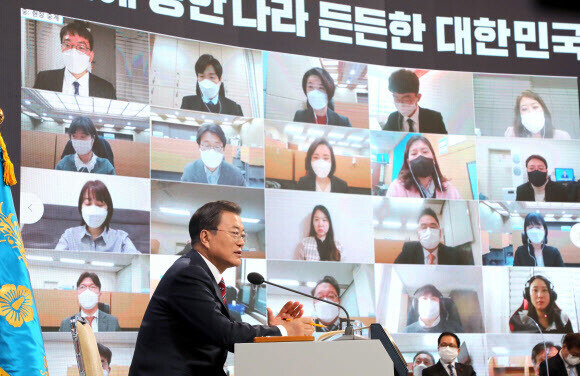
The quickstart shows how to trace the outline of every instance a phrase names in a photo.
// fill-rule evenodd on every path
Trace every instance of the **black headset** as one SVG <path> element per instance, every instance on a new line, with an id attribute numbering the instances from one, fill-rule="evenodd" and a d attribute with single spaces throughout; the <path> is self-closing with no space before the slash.
<path id="1" fill-rule="evenodd" d="M 549 290 L 550 297 L 550 301 L 549 306 L 553 306 L 557 298 L 557 294 L 552 283 L 546 277 L 539 275 L 534 275 L 526 282 L 524 291 L 523 296 L 528 302 L 528 304 L 534 304 L 531 302 L 530 287 L 531 283 L 536 279 L 540 279 L 545 282 Z"/>

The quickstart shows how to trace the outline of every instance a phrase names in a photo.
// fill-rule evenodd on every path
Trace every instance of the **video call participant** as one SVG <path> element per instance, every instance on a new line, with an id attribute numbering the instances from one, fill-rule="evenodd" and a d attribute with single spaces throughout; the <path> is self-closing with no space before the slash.
<path id="1" fill-rule="evenodd" d="M 338 114 L 334 111 L 334 105 L 332 99 L 334 95 L 336 87 L 333 79 L 327 71 L 319 67 L 315 67 L 307 71 L 303 76 L 302 85 L 303 91 L 307 98 L 306 109 L 296 111 L 293 121 L 320 124 L 351 127 L 352 126 L 348 118 Z"/>
<path id="2" fill-rule="evenodd" d="M 460 340 L 456 334 L 449 332 L 443 332 L 438 339 L 438 351 L 441 359 L 433 366 L 428 368 L 423 371 L 423 376 L 475 376 L 476 374 L 472 367 L 469 365 L 460 363 L 456 360 L 460 350 Z"/>
<path id="3" fill-rule="evenodd" d="M 546 366 L 546 362 L 542 362 L 540 365 L 540 369 L 539 376 L 548 376 L 548 372 L 552 376 L 558 375 L 569 376 L 576 376 L 580 375 L 580 333 L 566 334 L 563 340 L 562 348 L 558 354 L 549 358 Z"/>
<path id="4" fill-rule="evenodd" d="M 114 209 L 112 199 L 109 191 L 104 183 L 98 180 L 86 182 L 80 193 L 78 203 L 78 210 L 81 217 L 81 226 L 73 227 L 65 230 L 56 246 L 56 250 L 84 251 L 129 253 L 140 254 L 125 231 L 110 228 L 110 224 Z"/>
<path id="5" fill-rule="evenodd" d="M 223 69 L 219 61 L 213 56 L 209 54 L 204 54 L 199 57 L 195 65 L 195 72 L 197 77 L 196 88 L 196 95 L 187 96 L 183 97 L 182 102 L 181 109 L 193 110 L 203 112 L 243 116 L 242 107 L 234 101 L 225 96 L 225 91 L 222 79 Z"/>
<path id="6" fill-rule="evenodd" d="M 509 137 L 551 138 L 556 139 L 571 139 L 570 135 L 565 131 L 554 128 L 552 122 L 551 114 L 542 98 L 537 94 L 530 90 L 526 90 L 517 97 L 514 112 L 515 116 L 514 121 L 514 126 L 506 129 L 504 136 Z"/>
<path id="7" fill-rule="evenodd" d="M 339 317 L 340 313 L 340 308 L 330 304 L 315 300 L 313 300 L 314 308 L 317 318 L 313 320 L 315 323 L 324 325 L 324 328 L 316 327 L 316 332 L 327 332 L 341 330 L 346 327 L 347 319 Z M 318 298 L 334 302 L 334 303 L 341 304 L 340 295 L 340 288 L 339 284 L 335 278 L 331 276 L 326 276 L 318 282 L 311 292 L 312 295 Z"/>
<path id="8" fill-rule="evenodd" d="M 546 277 L 539 275 L 533 275 L 526 283 L 524 290 L 524 300 L 522 304 L 511 317 L 509 321 L 510 332 L 522 332 L 537 333 L 538 329 L 532 320 L 534 320 L 540 327 L 543 333 L 565 334 L 573 332 L 572 324 L 569 316 L 556 305 L 557 294 L 552 283 Z"/>
<path id="9" fill-rule="evenodd" d="M 525 164 L 527 170 L 528 182 L 517 187 L 516 196 L 516 201 L 556 202 L 568 202 L 568 195 L 566 187 L 559 183 L 552 181 L 547 174 L 548 168 L 546 159 L 539 155 L 530 155 L 527 159 Z"/>
<path id="10" fill-rule="evenodd" d="M 417 234 L 419 241 L 404 242 L 402 251 L 395 260 L 395 264 L 415 264 L 438 265 L 466 265 L 468 264 L 462 254 L 464 251 L 454 247 L 449 247 L 441 242 L 441 233 L 440 224 L 436 214 L 431 208 L 426 208 L 420 214 L 418 220 Z"/>
<path id="11" fill-rule="evenodd" d="M 435 364 L 435 360 L 432 354 L 426 351 L 420 351 L 414 356 L 413 361 L 413 376 L 422 376 L 423 370 L 434 365 Z"/>
<path id="12" fill-rule="evenodd" d="M 245 180 L 240 169 L 225 161 L 224 156 L 225 149 L 227 142 L 226 135 L 220 126 L 216 124 L 203 124 L 197 132 L 197 142 L 199 147 L 201 158 L 186 165 L 180 181 L 219 185 L 245 186 Z"/>
<path id="13" fill-rule="evenodd" d="M 241 256 L 246 237 L 241 217 L 241 209 L 237 204 L 227 201 L 216 201 L 205 204 L 194 213 L 189 224 L 192 250 L 177 260 L 165 273 L 154 292 L 144 316 L 137 339 L 129 376 L 188 375 L 225 375 L 223 369 L 228 351 L 233 352 L 235 343 L 248 343 L 260 336 L 300 336 L 313 335 L 312 318 L 303 317 L 302 305 L 297 302 L 287 302 L 278 315 L 274 316 L 270 308 L 267 309 L 267 326 L 236 322 L 231 319 L 225 300 L 225 283 L 221 275 L 229 268 L 241 266 Z"/>
<path id="14" fill-rule="evenodd" d="M 548 239 L 548 230 L 547 225 L 542 215 L 538 213 L 533 212 L 526 215 L 524 222 L 524 230 L 522 233 L 522 246 L 518 247 L 514 255 L 514 259 L 513 266 L 564 267 L 565 265 L 558 249 L 547 245 Z"/>
<path id="15" fill-rule="evenodd" d="M 389 91 L 391 91 L 397 111 L 390 114 L 387 121 L 382 128 L 388 131 L 399 131 L 419 133 L 427 133 L 448 134 L 440 112 L 424 108 L 417 106 L 422 96 L 419 92 L 420 80 L 413 71 L 405 69 L 401 69 L 392 73 L 389 78 Z"/>
<path id="16" fill-rule="evenodd" d="M 94 332 L 103 332 L 122 331 L 117 318 L 99 309 L 98 305 L 101 294 L 101 283 L 97 273 L 85 272 L 80 275 L 77 281 L 77 292 L 78 302 L 80 306 L 80 311 L 74 315 L 66 318 L 62 320 L 59 331 L 62 332 L 71 332 L 71 326 L 70 321 L 73 316 L 86 318 Z"/>
<path id="17" fill-rule="evenodd" d="M 97 343 L 97 345 L 101 361 L 101 364 L 103 372 L 103 376 L 109 376 L 109 375 L 111 371 L 111 365 L 112 353 L 110 349 L 104 345 L 100 343 Z"/>
<path id="18" fill-rule="evenodd" d="M 544 347 L 544 342 L 540 342 L 533 347 L 531 355 L 531 358 L 534 369 L 535 375 L 538 376 L 540 375 L 539 369 L 542 362 L 545 362 L 546 359 L 558 355 L 559 350 L 556 348 L 552 342 L 546 342 Z M 546 357 L 546 350 L 548 351 L 548 355 Z"/>
<path id="19" fill-rule="evenodd" d="M 324 192 L 349 193 L 349 188 L 347 182 L 335 176 L 336 168 L 336 161 L 332 146 L 325 138 L 318 138 L 312 142 L 307 152 L 305 163 L 306 175 L 300 178 L 297 184 L 297 189 L 308 191 Z"/>
<path id="20" fill-rule="evenodd" d="M 428 139 L 420 135 L 415 135 L 410 137 L 406 145 L 402 166 L 397 177 L 388 188 L 386 197 L 405 197 L 428 198 L 453 199 L 462 199 L 457 190 L 443 175 L 436 158 L 434 150 Z"/>
<path id="21" fill-rule="evenodd" d="M 298 247 L 298 259 L 310 261 L 341 261 L 343 251 L 343 247 L 338 241 L 334 239 L 334 232 L 330 215 L 328 209 L 322 205 L 316 205 L 312 212 L 310 225 L 309 236 L 302 240 Z"/>
<path id="22" fill-rule="evenodd" d="M 115 175 L 115 170 L 111 163 L 108 159 L 97 156 L 93 151 L 93 147 L 98 136 L 97 131 L 91 119 L 84 116 L 77 116 L 71 123 L 67 131 L 70 141 L 76 153 L 65 155 L 54 168 L 58 170 L 84 172 Z"/>
<path id="23" fill-rule="evenodd" d="M 436 333 L 444 331 L 464 332 L 463 328 L 460 322 L 452 318 L 450 312 L 445 307 L 442 301 L 443 297 L 442 293 L 434 286 L 430 284 L 418 288 L 414 295 L 414 300 L 412 309 L 415 309 L 418 315 L 418 320 L 405 328 L 403 332 L 410 333 Z"/>
<path id="24" fill-rule="evenodd" d="M 39 72 L 36 77 L 34 88 L 38 89 L 54 91 L 75 95 L 97 97 L 111 99 L 116 99 L 116 94 L 114 86 L 107 81 L 91 73 L 91 64 L 95 58 L 94 47 L 94 40 L 87 23 L 80 21 L 75 21 L 64 26 L 60 32 L 61 51 L 65 67 L 60 69 L 44 71 Z"/>

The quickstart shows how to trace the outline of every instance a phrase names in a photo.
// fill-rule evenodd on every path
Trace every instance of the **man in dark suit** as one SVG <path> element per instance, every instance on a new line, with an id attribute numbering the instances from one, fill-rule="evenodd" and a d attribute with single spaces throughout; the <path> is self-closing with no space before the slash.
<path id="1" fill-rule="evenodd" d="M 94 58 L 94 39 L 85 22 L 79 21 L 75 21 L 61 28 L 60 34 L 61 46 L 65 68 L 38 72 L 33 88 L 37 89 L 61 92 L 67 94 L 96 97 L 111 99 L 116 99 L 116 94 L 114 86 L 107 81 L 89 72 L 89 69 Z"/>
<path id="2" fill-rule="evenodd" d="M 396 258 L 395 263 L 400 264 L 418 264 L 441 265 L 461 265 L 474 264 L 469 261 L 465 252 L 455 247 L 450 247 L 441 243 L 441 231 L 439 221 L 435 212 L 431 208 L 427 208 L 419 215 L 417 233 L 419 241 L 404 242 L 402 251 Z"/>
<path id="3" fill-rule="evenodd" d="M 516 196 L 516 201 L 529 201 L 552 202 L 568 202 L 568 192 L 566 187 L 559 183 L 551 181 L 548 175 L 547 162 L 545 158 L 539 155 L 530 155 L 526 161 L 526 166 L 528 178 L 528 182 L 517 187 Z"/>
<path id="4" fill-rule="evenodd" d="M 552 342 L 540 342 L 534 346 L 531 353 L 531 358 L 534 370 L 535 376 L 540 376 L 540 364 L 553 356 L 558 355 L 559 351 Z M 546 355 L 546 349 L 549 352 Z"/>
<path id="5" fill-rule="evenodd" d="M 94 332 L 104 332 L 121 331 L 121 328 L 116 317 L 98 309 L 98 303 L 101 292 L 101 283 L 97 274 L 90 272 L 83 272 L 77 281 L 77 289 L 78 299 L 81 310 L 73 316 L 63 319 L 60 326 L 59 332 L 70 332 L 71 328 L 70 321 L 71 317 L 86 317 Z"/>
<path id="6" fill-rule="evenodd" d="M 392 73 L 389 79 L 389 89 L 392 93 L 397 111 L 390 114 L 387 121 L 381 129 L 391 131 L 399 131 L 421 133 L 425 133 L 448 134 L 441 113 L 428 109 L 419 107 L 418 103 L 422 96 L 419 92 L 419 79 L 413 71 L 404 69 L 400 69 Z"/>
<path id="7" fill-rule="evenodd" d="M 242 250 L 246 237 L 240 215 L 242 210 L 237 204 L 227 201 L 217 201 L 205 204 L 194 213 L 189 224 L 192 250 L 174 263 L 165 273 L 152 296 L 141 325 L 129 374 L 130 376 L 189 375 L 225 375 L 223 368 L 228 351 L 233 352 L 235 343 L 252 342 L 255 337 L 288 335 L 293 336 L 313 335 L 312 318 L 302 318 L 302 305 L 297 302 L 288 302 L 276 317 L 268 307 L 268 326 L 252 325 L 232 320 L 225 300 L 226 288 L 222 275 L 226 269 L 241 265 Z"/>
<path id="8" fill-rule="evenodd" d="M 456 361 L 458 355 L 460 351 L 460 340 L 456 334 L 449 332 L 443 332 L 438 339 L 438 351 L 441 359 L 434 365 L 423 370 L 423 376 L 475 376 L 476 374 L 472 367 L 469 365 L 460 363 Z"/>
<path id="9" fill-rule="evenodd" d="M 546 362 L 542 362 L 540 365 L 540 376 L 548 376 L 548 372 L 550 376 L 580 376 L 580 333 L 571 333 L 564 336 L 562 348 L 558 354 L 548 359 L 547 363 L 548 367 L 546 369 Z"/>

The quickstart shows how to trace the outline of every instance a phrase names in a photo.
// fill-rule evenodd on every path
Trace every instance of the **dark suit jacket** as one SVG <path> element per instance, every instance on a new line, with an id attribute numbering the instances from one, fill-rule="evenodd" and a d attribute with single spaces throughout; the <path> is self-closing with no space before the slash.
<path id="1" fill-rule="evenodd" d="M 534 251 L 523 245 L 518 247 L 514 255 L 513 266 L 536 266 L 536 260 L 530 254 Z M 548 267 L 564 267 L 565 265 L 559 250 L 553 247 L 545 245 L 543 251 L 544 265 Z"/>
<path id="2" fill-rule="evenodd" d="M 281 336 L 280 330 L 276 327 L 258 326 L 232 321 L 227 306 L 223 303 L 218 285 L 205 262 L 197 251 L 193 250 L 180 258 L 167 270 L 156 289 L 145 313 L 137 339 L 133 358 L 129 373 L 130 376 L 150 376 L 170 375 L 174 376 L 225 375 L 223 368 L 228 351 L 234 352 L 234 343 L 252 342 L 256 336 Z"/>
<path id="3" fill-rule="evenodd" d="M 344 126 L 348 127 L 352 127 L 351 123 L 347 117 L 338 114 L 334 111 L 329 108 L 327 110 L 327 125 Z M 311 108 L 308 108 L 304 110 L 299 110 L 295 113 L 293 121 L 296 122 L 315 123 L 314 113 Z"/>
<path id="4" fill-rule="evenodd" d="M 425 133 L 446 134 L 448 133 L 444 124 L 441 113 L 436 111 L 420 107 L 419 108 L 419 128 L 420 133 Z M 382 129 L 388 131 L 401 131 L 403 126 L 402 122 L 404 118 L 397 110 L 389 115 L 388 119 Z"/>
<path id="5" fill-rule="evenodd" d="M 403 248 L 401 252 L 397 257 L 395 261 L 396 264 L 424 264 L 425 262 L 422 245 L 417 241 L 412 241 L 403 243 Z M 437 261 L 439 265 L 469 265 L 464 254 L 466 252 L 454 247 L 449 247 L 441 243 L 440 242 L 437 254 Z"/>
<path id="6" fill-rule="evenodd" d="M 64 68 L 60 69 L 46 71 L 42 71 L 37 74 L 34 86 L 35 89 L 47 90 L 51 91 L 62 92 L 62 87 L 64 79 Z M 116 99 L 116 92 L 114 86 L 107 81 L 89 72 L 89 96 L 110 99 Z"/>
<path id="7" fill-rule="evenodd" d="M 196 95 L 192 95 L 183 97 L 182 102 L 181 109 L 192 110 L 202 112 L 210 112 L 203 102 L 201 96 Z M 234 101 L 229 99 L 225 97 L 220 97 L 219 102 L 221 105 L 221 109 L 220 113 L 230 115 L 243 116 L 242 107 Z"/>
<path id="8" fill-rule="evenodd" d="M 548 359 L 548 369 L 551 376 L 566 376 L 568 375 L 565 364 L 559 352 L 558 354 Z M 541 362 L 539 370 L 540 376 L 547 376 L 546 362 Z M 580 365 L 577 365 L 575 368 L 576 375 L 580 375 Z"/>
<path id="9" fill-rule="evenodd" d="M 449 375 L 439 360 L 436 364 L 423 370 L 423 376 L 449 376 Z M 458 376 L 475 376 L 476 374 L 471 366 L 467 365 L 457 362 L 455 365 L 455 370 Z"/>
<path id="10" fill-rule="evenodd" d="M 297 190 L 313 191 L 317 190 L 316 189 L 316 176 L 307 175 L 300 178 L 297 184 Z M 343 180 L 335 176 L 330 177 L 331 183 L 331 192 L 340 193 L 349 193 L 349 188 L 347 183 Z"/>
<path id="11" fill-rule="evenodd" d="M 116 317 L 99 310 L 98 315 L 98 332 L 107 332 L 122 331 L 118 321 Z M 62 320 L 59 331 L 62 332 L 70 332 L 71 329 L 70 320 L 73 316 L 80 317 L 80 311 L 74 315 L 69 317 Z"/>
<path id="12" fill-rule="evenodd" d="M 546 185 L 545 190 L 545 202 L 569 202 L 568 193 L 566 187 L 559 183 L 550 180 Z M 516 201 L 535 201 L 535 194 L 531 182 L 527 182 L 517 187 L 516 197 Z"/>

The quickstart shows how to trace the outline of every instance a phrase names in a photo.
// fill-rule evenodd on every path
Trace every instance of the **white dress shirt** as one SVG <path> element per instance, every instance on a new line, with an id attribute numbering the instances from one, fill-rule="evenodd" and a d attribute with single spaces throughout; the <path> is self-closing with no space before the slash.
<path id="1" fill-rule="evenodd" d="M 76 80 L 80 84 L 79 89 L 79 96 L 89 96 L 89 73 L 88 71 L 81 77 L 77 80 L 65 67 L 64 74 L 62 93 L 74 95 L 75 91 L 73 84 Z"/>
<path id="2" fill-rule="evenodd" d="M 411 131 L 410 130 L 409 128 L 408 119 L 414 120 L 413 121 L 414 132 L 418 133 L 420 132 L 419 121 L 419 106 L 417 106 L 417 108 L 413 114 L 409 117 L 404 116 L 403 118 L 402 131 L 407 132 Z"/>
<path id="3" fill-rule="evenodd" d="M 325 189 L 322 189 L 319 185 L 317 181 L 316 180 L 315 191 L 317 192 L 321 192 L 330 193 L 331 191 L 331 183 L 329 183 Z"/>
<path id="4" fill-rule="evenodd" d="M 561 353 L 560 351 L 558 354 L 560 356 L 563 361 L 566 368 L 567 374 L 567 376 L 580 376 L 580 375 L 577 375 L 576 370 L 576 366 L 571 366 L 566 362 Z"/>
<path id="5" fill-rule="evenodd" d="M 449 363 L 444 362 L 441 358 L 440 361 L 447 373 L 448 374 L 451 376 L 450 370 L 449 368 L 449 364 L 453 364 L 454 371 L 454 375 L 452 376 L 457 376 L 457 372 L 456 363 L 458 363 L 454 360 L 453 362 Z"/>
<path id="6" fill-rule="evenodd" d="M 94 318 L 91 324 L 90 324 L 93 331 L 94 333 L 99 332 L 98 327 L 98 318 L 99 310 L 97 309 L 95 313 L 92 315 Z M 90 316 L 85 313 L 84 310 L 81 309 L 81 317 L 85 318 L 90 317 Z"/>
<path id="7" fill-rule="evenodd" d="M 428 265 L 430 264 L 429 260 L 429 256 L 430 252 L 424 248 L 423 247 L 424 258 L 424 262 L 427 266 Z M 433 265 L 437 265 L 438 263 L 438 249 L 432 252 L 432 253 L 434 257 L 433 261 Z"/>
<path id="8" fill-rule="evenodd" d="M 74 161 L 77 172 L 83 168 L 87 168 L 88 172 L 91 172 L 94 168 L 97 160 L 97 156 L 93 153 L 92 157 L 86 165 L 83 161 L 82 161 L 77 153 L 75 153 L 74 156 Z"/>

